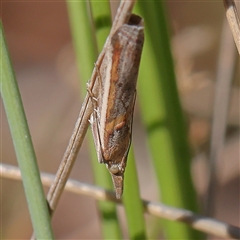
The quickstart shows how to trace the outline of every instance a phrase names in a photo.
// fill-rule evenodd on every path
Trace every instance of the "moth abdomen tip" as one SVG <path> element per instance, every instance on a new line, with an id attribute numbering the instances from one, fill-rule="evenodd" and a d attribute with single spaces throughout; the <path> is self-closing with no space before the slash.
<path id="1" fill-rule="evenodd" d="M 123 193 L 122 189 L 116 189 L 116 197 L 117 199 L 121 199 L 122 193 Z"/>

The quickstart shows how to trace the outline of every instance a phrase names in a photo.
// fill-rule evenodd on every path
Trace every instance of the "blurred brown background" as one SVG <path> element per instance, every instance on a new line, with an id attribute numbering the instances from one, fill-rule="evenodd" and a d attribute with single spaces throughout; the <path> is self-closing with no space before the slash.
<path id="1" fill-rule="evenodd" d="M 34 145 L 40 170 L 55 173 L 65 150 L 81 106 L 80 93 L 67 13 L 66 3 L 58 1 L 54 2 L 47 1 L 15 2 L 1 2 L 1 15 L 8 45 L 20 90 Z M 224 8 L 221 1 L 168 1 L 169 19 L 171 23 L 172 46 L 175 62 L 177 79 L 182 102 L 189 128 L 189 136 L 193 152 L 193 177 L 201 200 L 204 195 L 206 188 L 206 161 L 208 153 L 213 101 L 218 55 L 222 26 L 225 16 Z M 222 158 L 219 164 L 219 187 L 216 198 L 216 218 L 223 221 L 239 226 L 239 103 L 239 65 L 237 65 L 230 106 L 227 135 Z M 64 193 L 53 219 L 53 228 L 57 239 L 101 239 L 96 206 L 94 200 L 88 197 L 68 193 Z M 29 239 L 32 230 L 21 182 L 3 179 L 1 189 L 1 202 L 2 214 L 1 219 L 2 235 L 4 239 Z M 138 163 L 141 192 L 143 198 L 157 201 L 157 195 L 153 170 L 149 163 L 149 159 L 138 107 L 136 107 L 135 114 L 133 136 L 133 142 L 135 153 Z M 16 159 L 5 114 L 3 109 L 1 116 L 1 162 L 17 165 Z M 93 181 L 86 140 L 70 177 L 89 183 Z M 123 209 L 119 206 L 119 213 L 123 216 Z"/>

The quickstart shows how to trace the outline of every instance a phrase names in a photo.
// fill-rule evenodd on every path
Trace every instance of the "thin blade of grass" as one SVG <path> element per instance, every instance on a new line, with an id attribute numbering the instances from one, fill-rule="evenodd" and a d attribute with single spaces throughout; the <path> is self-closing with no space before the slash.
<path id="1" fill-rule="evenodd" d="M 100 49 L 102 49 L 104 43 L 110 31 L 110 21 L 111 15 L 108 1 L 96 2 L 92 2 L 90 6 L 87 1 L 77 2 L 68 1 L 69 16 L 72 30 L 73 40 L 77 57 L 77 61 L 81 83 L 82 94 L 86 95 L 86 82 L 90 77 L 96 60 Z M 98 205 L 100 213 L 103 238 L 108 239 L 112 238 L 117 239 L 121 239 L 121 233 L 117 217 L 116 206 L 114 203 L 108 202 L 98 202 Z M 93 143 L 91 134 L 88 134 L 89 144 L 91 151 L 91 159 L 94 175 L 95 183 L 98 185 L 108 189 L 112 189 L 112 183 L 111 178 L 105 167 L 105 166 L 99 164 L 96 156 L 96 151 Z M 93 14 L 92 18 L 95 22 L 91 22 L 91 13 Z"/>
<path id="2" fill-rule="evenodd" d="M 34 150 L 26 118 L 24 111 L 20 94 L 12 67 L 3 32 L 2 23 L 0 23 L 0 41 L 1 45 L 0 66 L 1 75 L 0 82 L 1 87 L 0 89 L 10 129 L 19 166 L 21 170 L 22 178 L 27 201 L 32 223 L 35 234 L 38 239 L 53 239 L 53 234 L 47 205 L 41 181 Z"/>
<path id="3" fill-rule="evenodd" d="M 137 239 L 142 240 L 146 239 L 145 221 L 144 218 L 144 211 L 141 198 L 140 197 L 140 193 L 138 185 L 138 180 L 136 166 L 133 152 L 132 147 L 129 152 L 128 159 L 127 167 L 125 173 L 125 177 L 124 182 L 125 180 L 123 199 L 123 203 L 125 210 L 126 215 L 129 234 L 129 239 Z"/>
<path id="4" fill-rule="evenodd" d="M 163 1 L 139 1 L 137 5 L 137 10 L 145 20 L 145 28 L 146 36 L 145 45 L 142 58 L 142 67 L 139 74 L 139 98 L 143 121 L 147 130 L 148 140 L 159 187 L 159 194 L 161 191 L 161 201 L 166 204 L 176 207 L 185 208 L 197 212 L 197 205 L 196 194 L 193 185 L 190 172 L 190 164 L 191 157 L 187 139 L 187 133 L 178 95 L 174 72 L 173 62 L 170 50 L 170 43 L 168 33 L 168 28 L 165 16 Z M 194 230 L 186 226 L 163 220 L 164 231 L 168 239 L 203 239 L 203 236 Z"/>
<path id="5" fill-rule="evenodd" d="M 235 65 L 237 54 L 236 50 L 227 21 L 226 19 L 223 24 L 220 46 L 218 61 L 217 66 L 217 71 L 215 93 L 214 99 L 213 114 L 211 134 L 210 141 L 210 149 L 208 167 L 209 171 L 208 176 L 208 180 L 209 179 L 206 193 L 205 206 L 205 214 L 209 216 L 213 216 L 216 211 L 215 201 L 216 191 L 218 184 L 218 179 L 217 164 L 221 159 L 222 151 L 224 146 L 226 130 L 227 126 L 227 119 L 229 107 L 229 102 L 231 95 L 231 86 L 234 74 L 235 69 Z"/>
<path id="6" fill-rule="evenodd" d="M 95 35 L 95 30 L 90 18 L 90 14 L 91 10 L 88 1 L 73 1 L 69 0 L 67 3 L 69 18 L 73 42 L 76 53 L 77 64 L 79 73 L 80 79 L 86 83 L 91 76 L 96 58 L 97 60 L 98 52 L 97 45 Z M 86 85 L 81 89 L 84 97 L 86 93 Z"/>

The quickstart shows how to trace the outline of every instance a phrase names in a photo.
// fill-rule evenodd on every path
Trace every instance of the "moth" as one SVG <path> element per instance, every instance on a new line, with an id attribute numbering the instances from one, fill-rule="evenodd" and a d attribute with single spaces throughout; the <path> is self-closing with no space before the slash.
<path id="1" fill-rule="evenodd" d="M 136 96 L 136 86 L 138 73 L 144 38 L 144 29 L 143 24 L 130 24 L 124 24 L 118 28 L 111 38 L 105 53 L 103 61 L 98 74 L 99 88 L 98 92 L 94 94 L 93 102 L 94 110 L 90 118 L 90 122 L 95 145 L 97 151 L 98 161 L 106 165 L 111 175 L 116 193 L 116 197 L 120 198 L 123 192 L 123 185 L 124 173 L 127 161 L 127 157 L 131 142 L 133 114 Z"/>

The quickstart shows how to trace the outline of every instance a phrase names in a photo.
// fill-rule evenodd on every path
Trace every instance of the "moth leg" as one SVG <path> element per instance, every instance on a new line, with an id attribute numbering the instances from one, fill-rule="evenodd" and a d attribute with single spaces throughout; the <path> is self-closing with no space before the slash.
<path id="1" fill-rule="evenodd" d="M 93 106 L 95 112 L 99 115 L 98 106 L 98 98 L 96 98 L 92 90 L 90 89 L 89 84 L 90 83 L 85 84 L 87 85 L 87 91 L 89 95 L 89 96 L 91 99 Z M 94 115 L 94 112 L 93 113 Z"/>
<path id="2" fill-rule="evenodd" d="M 98 78 L 99 87 L 100 91 L 99 91 L 101 94 L 102 90 L 102 79 L 99 67 L 96 63 L 94 64 L 97 72 Z"/>
<path id="3" fill-rule="evenodd" d="M 104 163 L 103 155 L 102 154 L 103 150 L 102 149 L 102 145 L 100 140 L 99 129 L 99 122 L 100 114 L 98 108 L 98 100 L 94 95 L 94 94 L 89 87 L 88 83 L 87 86 L 87 90 L 92 101 L 93 107 L 94 108 L 89 120 L 89 124 L 90 123 L 93 136 L 93 138 L 97 154 L 97 156 L 99 163 Z"/>
<path id="4" fill-rule="evenodd" d="M 91 88 L 90 90 L 89 83 L 87 83 L 87 90 L 92 100 L 92 105 L 93 103 L 94 108 L 98 114 L 99 116 L 99 111 L 96 109 L 98 109 L 97 104 L 98 106 L 98 99 L 95 95 L 94 93 L 95 91 L 95 94 L 97 90 L 98 94 L 101 94 L 102 90 L 102 80 L 99 68 L 99 67 L 96 63 L 94 64 L 96 69 L 97 74 L 97 78 L 98 84 L 99 84 L 98 89 L 94 89 L 94 92 L 93 92 Z"/>
<path id="5" fill-rule="evenodd" d="M 97 120 L 96 117 L 97 114 L 92 113 L 91 117 L 90 118 L 91 129 L 92 131 L 94 143 L 96 150 L 98 161 L 100 163 L 104 163 L 103 154 L 102 155 L 103 150 L 102 149 L 102 145 L 100 140 L 99 129 L 99 125 Z"/>
<path id="6" fill-rule="evenodd" d="M 98 101 L 93 92 L 91 88 L 90 90 L 89 83 L 86 83 L 86 85 L 87 91 L 91 99 L 95 101 L 96 103 Z"/>

